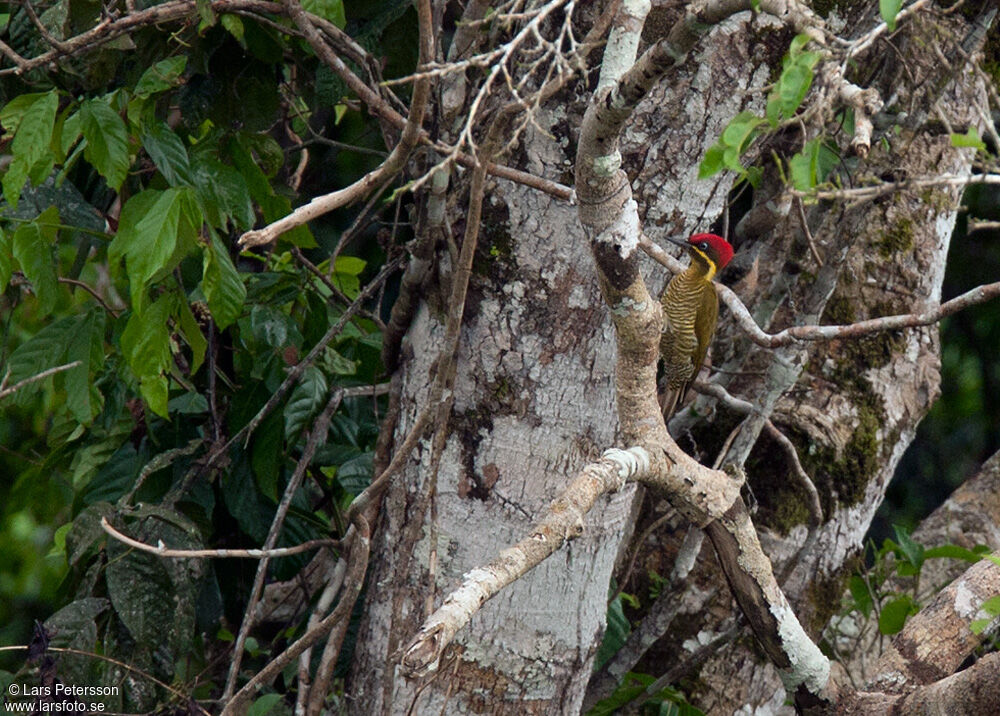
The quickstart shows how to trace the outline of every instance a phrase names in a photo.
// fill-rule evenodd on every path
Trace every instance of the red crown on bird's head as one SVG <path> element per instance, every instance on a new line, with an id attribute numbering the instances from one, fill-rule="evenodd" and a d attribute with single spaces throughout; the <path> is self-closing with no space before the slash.
<path id="1" fill-rule="evenodd" d="M 693 235 L 688 239 L 688 243 L 693 246 L 700 248 L 700 244 L 707 244 L 711 252 L 710 256 L 717 264 L 717 270 L 720 270 L 728 264 L 734 255 L 734 250 L 730 243 L 720 236 L 709 233 L 702 233 Z"/>

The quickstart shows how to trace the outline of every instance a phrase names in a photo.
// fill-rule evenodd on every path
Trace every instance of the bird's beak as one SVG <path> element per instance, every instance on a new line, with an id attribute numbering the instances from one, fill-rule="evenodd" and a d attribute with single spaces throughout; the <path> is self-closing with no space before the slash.
<path id="1" fill-rule="evenodd" d="M 667 241 L 683 248 L 688 248 L 689 244 L 685 241 L 684 241 L 670 237 L 665 237 Z"/>

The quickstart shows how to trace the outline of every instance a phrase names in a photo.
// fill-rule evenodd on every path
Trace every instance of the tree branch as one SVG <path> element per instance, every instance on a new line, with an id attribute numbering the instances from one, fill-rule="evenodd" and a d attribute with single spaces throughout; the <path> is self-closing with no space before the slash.
<path id="1" fill-rule="evenodd" d="M 634 447 L 627 450 L 607 450 L 600 461 L 587 465 L 551 504 L 547 513 L 535 524 L 529 535 L 513 546 L 504 550 L 488 564 L 466 573 L 461 586 L 446 597 L 442 605 L 426 620 L 418 633 L 405 649 L 402 664 L 409 677 L 423 677 L 436 670 L 442 653 L 454 636 L 486 602 L 503 588 L 524 575 L 561 547 L 565 542 L 583 534 L 583 516 L 591 510 L 600 495 L 620 490 L 628 481 L 641 479 L 650 469 L 649 454 L 642 448 Z"/>
<path id="2" fill-rule="evenodd" d="M 837 325 L 805 325 L 793 326 L 772 334 L 761 329 L 739 297 L 728 287 L 716 281 L 715 285 L 721 301 L 729 308 L 737 324 L 755 344 L 768 348 L 775 348 L 803 341 L 814 341 L 856 338 L 878 332 L 926 326 L 936 323 L 942 319 L 966 308 L 1000 297 L 1000 282 L 981 285 L 930 310 L 920 313 L 904 314 L 868 319 L 851 324 Z M 680 263 L 647 237 L 643 236 L 638 245 L 659 263 L 676 273 L 682 270 Z"/>

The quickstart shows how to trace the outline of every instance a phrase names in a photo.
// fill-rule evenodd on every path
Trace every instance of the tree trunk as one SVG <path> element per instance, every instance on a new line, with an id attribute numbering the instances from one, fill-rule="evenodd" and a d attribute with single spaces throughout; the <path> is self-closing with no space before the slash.
<path id="1" fill-rule="evenodd" d="M 353 713 L 579 713 L 604 625 L 608 585 L 622 539 L 632 533 L 633 491 L 626 489 L 586 516 L 585 534 L 485 605 L 445 652 L 438 674 L 419 684 L 397 675 L 399 651 L 427 615 L 426 599 L 455 587 L 461 575 L 519 539 L 577 469 L 616 443 L 613 334 L 574 206 L 499 179 L 489 185 L 459 346 L 454 398 L 435 490 L 436 529 L 425 498 L 431 478 L 431 441 L 423 442 L 387 493 L 372 549 L 372 568 L 349 688 Z M 937 327 L 836 342 L 763 349 L 751 344 L 723 314 L 712 361 L 730 392 L 773 412 L 775 423 L 791 437 L 820 494 L 825 521 L 810 534 L 803 490 L 790 479 L 791 468 L 773 441 L 752 431 L 737 437 L 732 450 L 748 452 L 747 479 L 761 505 L 754 522 L 805 628 L 817 636 L 839 604 L 845 564 L 856 554 L 897 463 L 938 390 Z M 873 316 L 920 311 L 937 303 L 959 189 L 907 192 L 859 205 L 826 203 L 804 208 L 810 231 L 804 232 L 796 205 L 771 210 L 776 177 L 767 175 L 739 229 L 743 274 L 726 278 L 769 331 L 804 323 L 845 323 Z M 744 12 L 716 28 L 687 63 L 643 103 L 628 130 L 622 152 L 649 237 L 704 231 L 723 214 L 732 180 L 697 181 L 699 161 L 732 116 L 747 108 L 762 115 L 765 95 L 757 90 L 771 80 L 792 35 Z M 786 697 L 774 670 L 746 638 L 730 649 L 698 648 L 732 627 L 737 610 L 709 550 L 702 550 L 694 572 L 684 571 L 660 598 L 682 604 L 646 638 L 661 641 L 641 665 L 652 674 L 678 669 L 679 679 L 703 664 L 692 700 L 707 713 L 730 713 L 744 706 L 780 711 Z M 944 26 L 920 22 L 893 38 L 903 60 L 887 49 L 868 82 L 923 119 L 935 101 L 957 122 L 972 122 L 970 97 L 984 90 L 969 73 L 943 78 L 947 69 L 926 59 L 925 41 Z M 850 169 L 857 175 L 913 176 L 969 170 L 973 152 L 952 148 L 947 135 L 928 136 L 918 121 Z M 527 130 L 513 165 L 554 180 L 567 181 L 582 107 L 566 89 L 534 118 L 546 132 Z M 426 403 L 447 319 L 425 295 L 404 343 L 398 445 Z M 655 550 L 643 553 L 636 573 L 671 571 L 673 557 L 701 546 L 695 534 L 676 519 L 657 535 Z M 680 421 L 692 453 L 710 464 L 738 419 L 719 407 L 711 420 Z M 664 285 L 665 273 L 651 262 L 647 274 L 654 290 Z M 448 253 L 439 247 L 437 266 L 449 266 Z M 644 525 L 655 517 L 656 501 L 645 510 Z M 809 234 L 824 265 L 810 257 Z M 427 575 L 436 559 L 434 585 Z"/>

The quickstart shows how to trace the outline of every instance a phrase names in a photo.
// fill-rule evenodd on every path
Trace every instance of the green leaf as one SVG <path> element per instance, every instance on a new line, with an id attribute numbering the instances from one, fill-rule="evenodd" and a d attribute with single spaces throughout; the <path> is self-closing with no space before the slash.
<path id="1" fill-rule="evenodd" d="M 25 114 L 35 102 L 52 94 L 46 91 L 45 93 L 28 93 L 19 95 L 4 104 L 0 111 L 0 123 L 5 131 L 4 136 L 11 137 L 15 134 Z"/>
<path id="2" fill-rule="evenodd" d="M 192 351 L 192 360 L 189 374 L 194 375 L 203 362 L 207 347 L 207 341 L 199 325 L 192 312 L 188 300 L 180 300 L 178 304 L 178 326 L 182 335 Z"/>
<path id="3" fill-rule="evenodd" d="M 951 133 L 950 136 L 952 146 L 957 147 L 970 147 L 985 152 L 987 148 L 985 143 L 981 138 L 976 128 L 970 126 L 965 134 Z"/>
<path id="4" fill-rule="evenodd" d="M 793 38 L 790 44 L 787 59 L 794 59 L 800 55 L 804 49 L 812 39 L 808 34 L 799 34 Z"/>
<path id="5" fill-rule="evenodd" d="M 206 220 L 216 228 L 225 231 L 230 221 L 240 231 L 251 229 L 256 219 L 247 184 L 242 174 L 235 168 L 219 161 L 210 147 L 197 147 L 192 155 L 191 162 L 192 175 L 197 185 L 199 198 L 204 209 Z"/>
<path id="6" fill-rule="evenodd" d="M 209 405 L 207 399 L 202 394 L 195 392 L 187 392 L 170 400 L 168 404 L 168 409 L 170 413 L 188 414 L 200 414 L 207 413 L 209 409 Z"/>
<path id="7" fill-rule="evenodd" d="M 778 110 L 781 116 L 787 118 L 792 116 L 801 104 L 811 85 L 813 78 L 813 73 L 811 68 L 803 64 L 795 63 L 783 71 L 775 90 L 777 97 Z"/>
<path id="8" fill-rule="evenodd" d="M 210 245 L 203 247 L 203 274 L 201 289 L 207 299 L 210 310 L 219 330 L 224 330 L 240 316 L 246 295 L 246 289 L 224 246 L 214 234 L 211 239 Z"/>
<path id="9" fill-rule="evenodd" d="M 872 594 L 867 584 L 863 578 L 857 575 L 853 575 L 849 581 L 849 589 L 853 599 L 857 608 L 866 618 L 869 616 L 874 605 Z"/>
<path id="10" fill-rule="evenodd" d="M 37 165 L 45 166 L 49 161 L 53 161 L 50 145 L 52 139 L 59 99 L 57 94 L 55 90 L 37 97 L 23 113 L 19 122 L 10 148 L 13 159 L 2 181 L 4 198 L 16 208 L 25 180 Z"/>
<path id="11" fill-rule="evenodd" d="M 12 241 L 10 236 L 0 226 L 0 294 L 5 290 L 12 276 L 13 268 Z"/>
<path id="12" fill-rule="evenodd" d="M 917 611 L 916 603 L 910 595 L 905 594 L 890 601 L 882 607 L 879 617 L 879 631 L 885 635 L 894 635 L 902 630 L 908 617 Z"/>
<path id="13" fill-rule="evenodd" d="M 161 296 L 141 315 L 137 312 L 132 313 L 121 336 L 121 348 L 127 362 L 140 381 L 140 391 L 150 408 L 159 415 L 167 418 L 167 380 L 165 373 L 171 363 L 170 340 L 168 320 L 174 312 L 177 294 L 169 293 Z"/>
<path id="14" fill-rule="evenodd" d="M 979 562 L 982 558 L 982 554 L 954 544 L 946 544 L 935 547 L 926 549 L 923 555 L 924 559 L 941 558 L 957 559 L 971 563 Z"/>
<path id="15" fill-rule="evenodd" d="M 817 173 L 821 140 L 815 139 L 806 143 L 801 151 L 789 159 L 789 170 L 792 184 L 798 191 L 808 191 L 814 188 L 817 182 Z"/>
<path id="16" fill-rule="evenodd" d="M 724 148 L 719 143 L 709 148 L 699 166 L 698 175 L 699 179 L 709 178 L 723 169 L 723 154 Z"/>
<path id="17" fill-rule="evenodd" d="M 272 712 L 282 699 L 282 695 L 275 693 L 268 693 L 257 698 L 247 711 L 247 716 L 264 716 Z"/>
<path id="18" fill-rule="evenodd" d="M 330 21 L 342 30 L 346 24 L 346 19 L 344 7 L 342 0 L 303 0 L 302 5 L 303 9 L 311 13 Z"/>
<path id="19" fill-rule="evenodd" d="M 743 111 L 732 119 L 724 130 L 720 139 L 722 144 L 734 148 L 741 154 L 757 134 L 757 129 L 764 120 L 751 112 Z"/>
<path id="20" fill-rule="evenodd" d="M 599 669 L 612 657 L 618 652 L 625 643 L 631 631 L 631 626 L 623 610 L 621 597 L 619 596 L 609 603 L 607 614 L 607 627 L 595 659 L 594 668 Z"/>
<path id="21" fill-rule="evenodd" d="M 902 6 L 902 0 L 880 0 L 879 6 L 881 15 L 891 33 L 896 30 L 896 22 L 897 16 Z"/>
<path id="22" fill-rule="evenodd" d="M 79 361 L 80 365 L 66 371 L 64 380 L 67 394 L 66 405 L 76 420 L 83 424 L 89 424 L 99 413 L 103 405 L 103 397 L 90 377 L 101 368 L 104 358 L 104 343 L 105 315 L 101 309 L 93 309 L 82 317 L 75 328 L 66 353 L 66 362 Z"/>
<path id="23" fill-rule="evenodd" d="M 146 127 L 142 135 L 142 142 L 145 149 L 167 181 L 172 186 L 197 186 L 193 180 L 187 149 L 180 137 L 163 122 L 158 122 Z"/>
<path id="24" fill-rule="evenodd" d="M 222 25 L 242 46 L 244 43 L 244 27 L 241 19 L 238 15 L 228 14 L 223 14 L 220 19 Z"/>
<path id="25" fill-rule="evenodd" d="M 33 221 L 19 226 L 13 237 L 13 257 L 17 260 L 26 276 L 31 282 L 35 294 L 39 302 L 39 311 L 42 316 L 50 314 L 54 307 L 58 289 L 55 259 L 52 250 L 57 234 L 57 228 L 59 221 L 58 212 L 55 206 L 51 206 Z"/>
<path id="26" fill-rule="evenodd" d="M 924 561 L 924 547 L 911 538 L 908 531 L 903 527 L 899 525 L 893 525 L 895 536 L 901 553 L 906 560 L 918 570 L 922 565 Z"/>
<path id="27" fill-rule="evenodd" d="M 146 284 L 158 273 L 172 270 L 184 255 L 178 255 L 179 239 L 191 239 L 194 232 L 185 214 L 190 200 L 189 189 L 170 188 L 164 191 L 148 190 L 134 196 L 127 202 L 121 214 L 118 232 L 109 250 L 109 260 L 114 266 L 120 256 L 125 255 L 133 308 L 140 314 L 144 308 Z"/>
<path id="28" fill-rule="evenodd" d="M 374 466 L 374 452 L 366 452 L 347 460 L 337 468 L 336 479 L 343 489 L 349 493 L 356 496 L 369 486 L 373 478 Z"/>
<path id="29" fill-rule="evenodd" d="M 307 367 L 298 383 L 293 390 L 284 409 L 285 423 L 285 436 L 288 441 L 296 436 L 299 432 L 322 407 L 327 399 L 328 387 L 325 375 L 315 366 Z"/>
<path id="30" fill-rule="evenodd" d="M 82 133 L 87 143 L 84 153 L 85 157 L 107 181 L 109 187 L 117 191 L 121 186 L 127 174 L 130 162 L 129 158 L 126 127 L 120 116 L 103 101 L 99 99 L 94 99 L 83 104 L 80 110 L 80 120 Z"/>
<path id="31" fill-rule="evenodd" d="M 157 93 L 165 91 L 179 85 L 181 81 L 181 76 L 185 69 L 187 57 L 180 55 L 162 60 L 149 67 L 140 78 L 134 90 L 134 96 L 145 98 Z"/>

